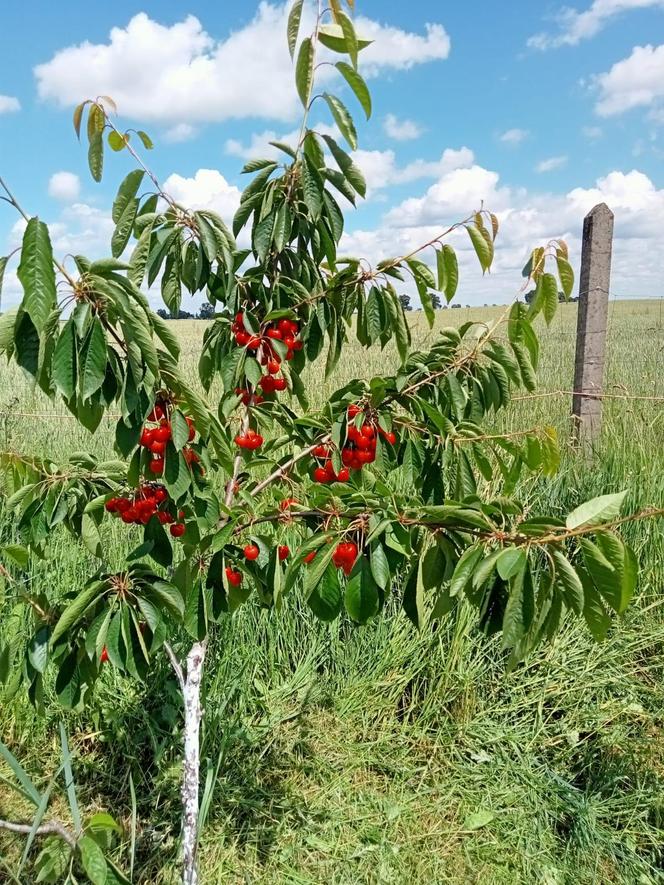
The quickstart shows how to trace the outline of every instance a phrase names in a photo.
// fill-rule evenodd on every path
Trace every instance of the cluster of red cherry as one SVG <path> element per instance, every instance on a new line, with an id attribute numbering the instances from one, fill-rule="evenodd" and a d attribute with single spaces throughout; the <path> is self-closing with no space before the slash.
<path id="1" fill-rule="evenodd" d="M 139 489 L 130 494 L 113 497 L 106 502 L 105 507 L 107 512 L 119 516 L 124 523 L 146 525 L 152 517 L 156 516 L 162 525 L 170 525 L 170 532 L 173 537 L 179 538 L 185 533 L 185 526 L 183 522 L 178 522 L 168 507 L 169 496 L 167 491 L 163 486 L 153 483 L 141 484 Z M 179 511 L 178 520 L 184 519 L 184 511 Z"/>
<path id="2" fill-rule="evenodd" d="M 162 475 L 165 466 L 164 455 L 168 441 L 172 438 L 172 428 L 163 404 L 157 403 L 146 419 L 148 423 L 143 429 L 139 441 L 140 445 L 150 451 L 153 456 L 148 465 L 150 472 L 156 475 Z M 198 454 L 188 446 L 185 446 L 182 452 L 188 465 L 199 462 Z M 194 422 L 190 417 L 185 417 L 189 428 L 188 442 L 193 442 L 196 432 Z"/>
<path id="3" fill-rule="evenodd" d="M 247 331 L 244 325 L 244 313 L 238 312 L 231 327 L 237 344 L 255 352 L 260 351 L 260 363 L 265 367 L 267 374 L 263 375 L 258 383 L 263 393 L 268 394 L 285 391 L 288 385 L 285 377 L 276 377 L 281 370 L 281 358 L 270 342 L 275 341 L 282 341 L 287 348 L 285 359 L 289 362 L 293 357 L 295 352 L 302 349 L 302 341 L 297 338 L 300 330 L 299 323 L 283 318 L 274 323 L 269 323 L 264 326 L 260 334 L 254 334 Z M 251 401 L 251 393 L 242 389 L 237 389 L 239 394 Z"/>
<path id="4" fill-rule="evenodd" d="M 360 470 L 364 465 L 375 461 L 378 434 L 382 436 L 390 445 L 394 445 L 397 439 L 394 432 L 383 430 L 374 420 L 366 420 L 359 429 L 354 423 L 349 424 L 346 442 L 341 451 L 341 459 L 343 466 L 339 472 L 335 472 L 330 456 L 330 448 L 325 445 L 319 445 L 311 452 L 316 458 L 324 460 L 323 465 L 316 466 L 312 475 L 313 480 L 318 483 L 328 483 L 333 481 L 346 482 L 350 479 L 350 469 Z M 352 404 L 348 406 L 347 413 L 349 421 L 353 421 L 364 410 L 358 404 Z"/>

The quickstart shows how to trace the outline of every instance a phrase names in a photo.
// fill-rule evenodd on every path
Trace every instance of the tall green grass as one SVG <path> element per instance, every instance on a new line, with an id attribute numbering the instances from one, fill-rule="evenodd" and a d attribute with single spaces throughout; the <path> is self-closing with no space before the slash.
<path id="1" fill-rule="evenodd" d="M 664 752 L 662 712 L 664 705 L 664 534 L 661 523 L 639 522 L 624 529 L 640 558 L 641 573 L 636 601 L 602 646 L 593 644 L 580 625 L 569 623 L 553 644 L 506 677 L 499 645 L 476 636 L 471 612 L 464 608 L 433 632 L 416 634 L 391 600 L 387 611 L 367 628 L 355 629 L 346 620 L 322 626 L 295 597 L 278 613 L 248 606 L 216 629 L 206 681 L 203 751 L 215 789 L 201 846 L 202 882 L 319 883 L 656 883 L 664 877 Z M 177 881 L 180 701 L 165 661 L 146 686 L 125 683 L 108 668 L 88 709 L 67 716 L 82 803 L 87 809 L 104 808 L 130 820 L 129 772 L 137 785 L 139 820 L 135 881 L 157 884 Z M 555 481 L 525 480 L 519 492 L 531 507 L 564 513 L 583 498 L 628 487 L 628 508 L 664 504 L 663 405 L 655 400 L 605 400 L 605 431 L 592 461 L 566 450 Z M 664 334 L 659 302 L 611 305 L 606 391 L 664 397 L 661 375 Z M 111 451 L 110 423 L 91 438 L 63 415 L 36 421 L 17 412 L 53 412 L 57 407 L 29 391 L 18 374 L 5 370 L 0 390 L 0 446 L 48 453 L 56 459 L 80 448 Z M 0 707 L 0 735 L 37 779 L 46 780 L 58 766 L 57 707 L 47 695 L 44 715 L 35 713 L 22 696 Z M 575 306 L 566 305 L 543 336 L 541 392 L 572 388 Z M 50 593 L 61 593 L 84 580 L 91 563 L 68 536 L 54 533 L 49 563 L 35 565 L 29 579 Z M 564 444 L 569 430 L 569 400 L 556 396 L 515 403 L 499 421 L 505 429 L 548 424 L 556 427 Z M 328 383 L 314 366 L 306 380 L 316 403 L 353 375 L 381 372 L 395 354 L 356 350 Z M 438 325 L 497 316 L 499 310 L 439 312 Z M 201 323 L 180 326 L 193 377 Z M 126 530 L 113 523 L 108 530 L 109 551 L 119 560 L 126 547 Z M 13 795 L 0 783 L 0 817 L 21 813 Z M 0 834 L 0 853 L 10 861 L 19 853 L 19 842 Z M 414 315 L 414 337 L 423 344 L 431 335 Z M 65 801 L 55 809 L 66 817 Z"/>

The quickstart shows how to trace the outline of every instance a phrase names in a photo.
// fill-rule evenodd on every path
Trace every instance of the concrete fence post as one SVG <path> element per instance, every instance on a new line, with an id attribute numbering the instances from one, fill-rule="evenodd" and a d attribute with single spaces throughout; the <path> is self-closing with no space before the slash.
<path id="1" fill-rule="evenodd" d="M 593 208 L 584 219 L 578 310 L 573 405 L 573 431 L 576 442 L 590 442 L 598 436 L 601 430 L 602 402 L 595 394 L 601 394 L 603 390 L 609 293 L 614 219 L 614 215 L 604 202 Z"/>

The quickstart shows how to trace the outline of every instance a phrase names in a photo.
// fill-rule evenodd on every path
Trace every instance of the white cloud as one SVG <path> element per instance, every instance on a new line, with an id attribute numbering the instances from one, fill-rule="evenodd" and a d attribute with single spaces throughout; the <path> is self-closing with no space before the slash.
<path id="1" fill-rule="evenodd" d="M 216 39 L 205 31 L 200 21 L 192 15 L 168 27 L 141 13 L 135 15 L 124 28 L 113 27 L 107 43 L 95 44 L 86 42 L 60 50 L 47 62 L 35 68 L 39 97 L 68 107 L 91 95 L 109 94 L 115 99 L 122 115 L 140 120 L 190 125 L 236 118 L 258 117 L 279 120 L 294 120 L 302 111 L 294 86 L 293 67 L 287 51 L 285 32 L 289 4 L 277 4 L 262 0 L 252 21 L 223 39 Z M 423 36 L 359 17 L 356 23 L 358 33 L 375 41 L 362 54 L 365 75 L 392 69 L 406 69 L 425 62 L 447 58 L 451 42 L 441 24 L 428 24 Z M 332 66 L 320 68 L 321 81 L 337 76 Z M 302 33 L 310 26 L 310 9 L 305 10 Z"/>
<path id="2" fill-rule="evenodd" d="M 61 171 L 53 174 L 49 180 L 48 189 L 49 195 L 55 199 L 70 203 L 76 200 L 79 196 L 81 183 L 78 175 L 65 171 Z"/>
<path id="3" fill-rule="evenodd" d="M 19 111 L 21 107 L 19 100 L 15 97 L 0 94 L 0 114 Z"/>
<path id="4" fill-rule="evenodd" d="M 596 140 L 602 137 L 603 131 L 600 127 L 596 126 L 583 126 L 582 129 L 582 134 L 588 139 L 592 141 Z"/>
<path id="5" fill-rule="evenodd" d="M 297 128 L 285 133 L 279 133 L 271 129 L 252 134 L 248 143 L 244 143 L 238 139 L 228 139 L 225 144 L 225 152 L 230 155 L 238 157 L 245 160 L 261 158 L 283 160 L 287 158 L 284 152 L 275 147 L 271 142 L 279 142 L 296 148 L 301 130 Z M 339 131 L 336 126 L 332 126 L 324 123 L 319 123 L 312 127 L 321 135 L 329 135 L 339 140 Z"/>
<path id="6" fill-rule="evenodd" d="M 232 218 L 239 205 L 241 192 L 238 188 L 230 184 L 218 170 L 208 169 L 199 169 L 193 177 L 184 177 L 176 173 L 171 174 L 163 183 L 163 190 L 177 202 L 191 209 L 207 209 L 215 211 L 228 223 Z"/>
<path id="7" fill-rule="evenodd" d="M 553 35 L 546 33 L 540 33 L 530 37 L 526 44 L 531 48 L 543 50 L 569 45 L 574 46 L 585 40 L 593 37 L 607 25 L 609 21 L 623 13 L 638 9 L 655 8 L 664 9 L 664 0 L 594 0 L 588 10 L 581 12 L 564 6 L 555 17 L 560 27 L 560 33 Z"/>
<path id="8" fill-rule="evenodd" d="M 622 113 L 635 107 L 655 105 L 659 101 L 664 100 L 664 44 L 655 47 L 651 45 L 634 47 L 630 56 L 614 64 L 610 70 L 595 77 L 594 82 L 600 93 L 595 109 L 600 116 L 606 117 Z"/>
<path id="9" fill-rule="evenodd" d="M 519 145 L 531 134 L 526 130 L 519 128 L 513 128 L 504 132 L 499 136 L 499 140 L 504 143 L 513 146 Z"/>
<path id="10" fill-rule="evenodd" d="M 389 137 L 399 141 L 415 140 L 421 136 L 424 132 L 423 128 L 413 121 L 408 119 L 398 119 L 394 114 L 389 113 L 385 118 L 383 126 L 385 132 Z"/>
<path id="11" fill-rule="evenodd" d="M 561 168 L 566 165 L 568 158 L 564 155 L 559 155 L 548 158 L 539 162 L 536 167 L 536 171 L 539 173 L 546 173 Z"/>
<path id="12" fill-rule="evenodd" d="M 169 143 L 180 143 L 188 141 L 196 137 L 198 130 L 193 126 L 187 123 L 179 123 L 167 129 L 164 135 L 164 140 Z"/>
<path id="13" fill-rule="evenodd" d="M 342 244 L 344 252 L 366 256 L 373 265 L 386 256 L 405 254 L 442 232 L 451 224 L 465 218 L 482 203 L 499 217 L 500 227 L 492 273 L 483 278 L 468 237 L 462 230 L 453 233 L 448 240 L 457 250 L 461 268 L 461 281 L 457 302 L 464 303 L 506 302 L 513 298 L 521 286 L 520 271 L 531 248 L 560 236 L 568 242 L 572 263 L 578 271 L 583 217 L 598 202 L 606 202 L 615 214 L 615 235 L 613 257 L 612 292 L 621 297 L 643 297 L 662 294 L 661 277 L 650 256 L 660 239 L 664 220 L 664 188 L 659 190 L 645 174 L 635 170 L 626 173 L 615 170 L 589 188 L 577 187 L 565 194 L 534 193 L 502 186 L 497 172 L 475 165 L 470 168 L 457 170 L 445 174 L 419 197 L 411 197 L 387 212 L 378 228 L 371 230 L 358 230 L 345 235 Z M 434 255 L 430 250 L 421 256 L 432 264 Z"/>
<path id="14" fill-rule="evenodd" d="M 394 150 L 378 151 L 358 150 L 352 154 L 354 160 L 365 175 L 369 192 L 393 185 L 410 183 L 420 179 L 435 178 L 452 170 L 471 166 L 474 161 L 474 153 L 466 147 L 458 149 L 445 149 L 438 160 L 430 161 L 418 159 L 403 166 L 398 165 Z"/>

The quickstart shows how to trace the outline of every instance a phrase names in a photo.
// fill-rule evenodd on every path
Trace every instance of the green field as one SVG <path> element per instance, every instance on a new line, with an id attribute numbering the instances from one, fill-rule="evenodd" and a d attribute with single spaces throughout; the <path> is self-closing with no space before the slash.
<path id="1" fill-rule="evenodd" d="M 216 630 L 209 662 L 202 755 L 219 773 L 201 846 L 201 880 L 206 883 L 544 883 L 657 883 L 664 874 L 664 521 L 626 525 L 624 534 L 639 556 L 641 573 L 636 600 L 604 644 L 595 646 L 581 625 L 568 624 L 556 641 L 508 676 L 498 644 L 475 634 L 472 613 L 464 607 L 434 632 L 417 635 L 393 601 L 376 621 L 360 630 L 345 621 L 321 625 L 295 597 L 278 613 L 247 606 Z M 534 508 L 564 514 L 584 498 L 628 488 L 627 510 L 664 505 L 664 321 L 661 301 L 611 303 L 609 334 L 604 434 L 591 461 L 568 449 L 570 400 L 559 393 L 572 387 L 576 305 L 563 305 L 549 330 L 543 331 L 540 393 L 555 394 L 515 402 L 500 419 L 501 430 L 555 425 L 563 448 L 562 466 L 554 481 L 525 477 L 518 494 Z M 107 809 L 128 825 L 131 818 L 129 773 L 136 784 L 138 807 L 135 882 L 160 884 L 177 881 L 180 746 L 178 696 L 166 661 L 146 686 L 120 681 L 109 666 L 88 709 L 65 717 L 74 750 L 80 803 L 88 810 Z M 56 460 L 80 449 L 111 453 L 111 420 L 92 437 L 41 394 L 31 391 L 16 368 L 3 366 L 0 378 L 0 448 L 46 454 Z M 61 763 L 56 725 L 62 713 L 47 695 L 45 716 L 37 715 L 22 696 L 0 705 L 0 735 L 43 788 Z M 85 581 L 92 561 L 64 532 L 55 532 L 49 562 L 32 566 L 29 581 L 51 595 L 67 591 Z M 397 360 L 393 350 L 364 352 L 350 347 L 333 379 L 325 383 L 318 364 L 305 377 L 315 406 L 349 378 L 383 372 Z M 440 311 L 435 326 L 499 317 L 499 308 Z M 194 376 L 202 322 L 177 323 Z M 114 522 L 106 528 L 111 559 L 128 549 L 127 529 Z M 15 818 L 26 812 L 0 778 L 0 818 Z M 11 867 L 20 857 L 23 841 L 1 834 L 0 858 Z M 414 340 L 420 345 L 433 337 L 419 314 L 413 314 Z M 55 798 L 54 812 L 68 818 L 64 792 Z M 2 517 L 2 541 L 11 537 L 10 519 Z M 128 841 L 118 847 L 118 862 L 126 865 Z"/>

